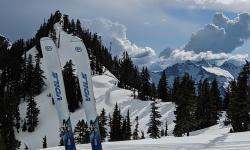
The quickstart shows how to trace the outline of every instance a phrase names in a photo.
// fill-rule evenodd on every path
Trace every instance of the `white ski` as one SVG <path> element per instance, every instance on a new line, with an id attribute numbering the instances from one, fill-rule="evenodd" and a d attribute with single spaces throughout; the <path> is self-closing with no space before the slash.
<path id="1" fill-rule="evenodd" d="M 54 43 L 52 39 L 47 37 L 45 37 L 40 40 L 43 55 L 47 65 L 48 75 L 48 76 L 50 83 L 50 87 L 52 95 L 54 99 L 58 117 L 59 118 L 60 128 L 60 136 L 64 142 L 65 150 L 76 150 L 74 140 L 71 123 L 69 114 L 67 101 L 66 98 L 65 90 L 62 73 L 61 68 L 60 60 L 58 54 L 57 48 Z"/>
<path id="2" fill-rule="evenodd" d="M 83 100 L 83 104 L 88 124 L 90 131 L 90 143 L 91 141 L 92 150 L 102 150 L 101 139 L 100 135 L 98 117 L 96 109 L 96 103 L 94 97 L 92 80 L 91 73 L 90 62 L 86 48 L 84 44 L 81 40 L 80 38 L 74 36 L 71 40 L 72 52 L 74 60 L 73 60 L 76 67 L 78 77 L 81 91 L 81 93 Z"/>

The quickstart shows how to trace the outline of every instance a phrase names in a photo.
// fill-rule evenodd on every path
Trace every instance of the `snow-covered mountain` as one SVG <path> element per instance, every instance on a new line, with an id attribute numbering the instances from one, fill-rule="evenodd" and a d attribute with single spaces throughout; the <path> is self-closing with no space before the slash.
<path id="1" fill-rule="evenodd" d="M 198 61 L 189 61 L 189 60 L 182 63 L 177 63 L 173 65 L 168 67 L 164 70 L 166 73 L 168 82 L 170 87 L 173 84 L 174 78 L 179 76 L 180 77 L 184 75 L 185 73 L 189 73 L 192 77 L 195 82 L 197 83 L 201 80 L 203 80 L 207 78 L 210 82 L 211 81 L 215 78 L 216 78 L 219 84 L 221 91 L 222 92 L 223 92 L 225 87 L 229 84 L 230 81 L 237 77 L 239 72 L 240 72 L 242 66 L 237 66 L 232 63 L 229 62 L 231 61 L 227 61 L 220 66 L 215 65 L 215 64 L 210 62 L 203 59 L 204 60 Z M 158 84 L 162 72 L 151 72 L 150 76 L 151 74 L 152 81 Z"/>
<path id="2" fill-rule="evenodd" d="M 173 50 L 174 49 L 168 48 L 167 48 L 162 51 L 160 53 L 158 57 L 161 58 L 159 57 L 168 58 Z"/>
<path id="3" fill-rule="evenodd" d="M 115 107 L 116 102 L 120 108 L 122 114 L 124 117 L 129 109 L 130 114 L 132 126 L 132 130 L 134 130 L 135 124 L 135 119 L 137 115 L 139 118 L 139 131 L 144 131 L 146 137 L 148 137 L 147 132 L 147 123 L 149 122 L 149 118 L 151 106 L 151 101 L 143 101 L 133 98 L 132 91 L 124 89 L 117 87 L 118 80 L 107 69 L 103 75 L 97 75 L 93 76 L 94 95 L 96 100 L 98 115 L 104 107 L 108 116 L 110 113 L 112 116 L 114 105 Z M 45 135 L 47 137 L 47 141 L 48 147 L 54 147 L 58 145 L 60 140 L 59 135 L 59 123 L 56 112 L 55 107 L 52 103 L 50 95 L 50 87 L 48 82 L 46 79 L 46 87 L 44 87 L 43 92 L 39 95 L 34 98 L 37 103 L 40 110 L 39 119 L 39 125 L 35 129 L 35 131 L 31 133 L 19 131 L 19 133 L 16 132 L 16 137 L 20 140 L 22 144 L 21 149 L 24 149 L 24 145 L 26 145 L 33 150 L 37 149 L 42 148 L 42 139 Z M 60 30 L 60 47 L 59 54 L 62 66 L 70 59 L 74 59 L 71 54 L 70 50 L 69 43 L 73 36 L 61 30 L 60 25 L 59 27 L 56 23 L 55 28 Z M 174 114 L 175 106 L 172 102 L 159 102 L 158 104 L 160 108 L 159 110 L 162 116 L 161 120 L 163 123 L 168 122 L 169 131 L 171 134 L 174 127 L 173 121 L 175 118 Z M 78 121 L 85 118 L 85 113 L 83 107 L 82 107 L 70 115 L 73 128 L 75 127 Z M 20 111 L 22 122 L 26 115 L 27 102 L 20 103 Z M 41 60 L 41 67 L 45 72 L 45 76 L 47 76 L 47 71 L 45 63 L 43 57 Z M 26 53 L 29 55 L 35 56 L 37 52 L 35 47 L 34 47 Z M 165 123 L 161 126 L 164 127 Z"/>
<path id="4" fill-rule="evenodd" d="M 238 63 L 236 63 L 232 61 L 228 60 L 230 61 L 225 61 L 220 67 L 225 70 L 226 70 L 232 74 L 235 78 L 237 77 L 242 68 L 242 65 Z"/>

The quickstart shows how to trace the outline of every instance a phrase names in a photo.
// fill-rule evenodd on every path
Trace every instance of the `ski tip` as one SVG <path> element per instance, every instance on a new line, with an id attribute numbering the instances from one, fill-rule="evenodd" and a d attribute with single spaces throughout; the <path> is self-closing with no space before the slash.
<path id="1" fill-rule="evenodd" d="M 42 41 L 51 40 L 51 38 L 47 37 L 43 37 L 39 40 Z"/>

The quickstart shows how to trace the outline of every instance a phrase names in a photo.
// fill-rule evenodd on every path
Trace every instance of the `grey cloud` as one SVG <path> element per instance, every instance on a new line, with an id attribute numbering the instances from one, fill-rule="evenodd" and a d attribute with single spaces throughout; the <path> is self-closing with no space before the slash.
<path id="1" fill-rule="evenodd" d="M 197 52 L 206 51 L 212 51 L 217 53 L 220 52 L 232 52 L 236 48 L 243 45 L 246 40 L 250 38 L 250 14 L 246 13 L 239 14 L 238 17 L 233 20 L 231 20 L 226 17 L 222 14 L 220 13 L 216 13 L 218 14 L 215 14 L 213 19 L 213 23 L 207 25 L 196 33 L 191 36 L 190 40 L 187 44 L 184 49 L 188 50 L 192 50 Z"/>

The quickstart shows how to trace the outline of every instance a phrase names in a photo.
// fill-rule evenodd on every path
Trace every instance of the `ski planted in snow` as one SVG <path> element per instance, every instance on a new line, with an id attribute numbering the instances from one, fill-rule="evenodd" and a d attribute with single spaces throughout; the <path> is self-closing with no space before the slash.
<path id="1" fill-rule="evenodd" d="M 92 80 L 91 73 L 90 62 L 86 48 L 84 44 L 81 40 L 80 38 L 74 36 L 71 40 L 71 44 L 73 52 L 72 52 L 76 68 L 80 86 L 82 98 L 83 98 L 83 104 L 88 124 L 90 132 L 90 140 L 92 148 L 92 150 L 102 150 L 101 140 L 99 128 L 99 124 L 98 117 L 96 109 L 96 105 L 94 97 Z"/>
<path id="2" fill-rule="evenodd" d="M 42 52 L 47 65 L 48 77 L 49 79 L 51 92 L 55 102 L 55 105 L 60 125 L 60 136 L 63 141 L 65 148 L 65 150 L 76 150 L 74 139 L 68 108 L 65 92 L 65 90 L 62 73 L 61 68 L 60 60 L 58 54 L 57 48 L 54 43 L 52 39 L 47 37 L 45 37 L 40 40 Z"/>

